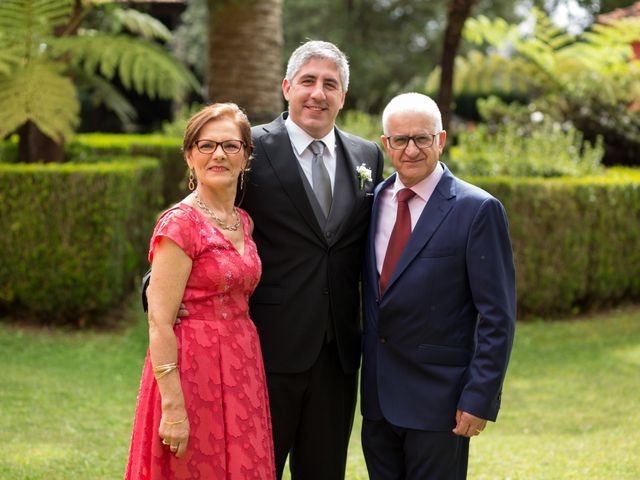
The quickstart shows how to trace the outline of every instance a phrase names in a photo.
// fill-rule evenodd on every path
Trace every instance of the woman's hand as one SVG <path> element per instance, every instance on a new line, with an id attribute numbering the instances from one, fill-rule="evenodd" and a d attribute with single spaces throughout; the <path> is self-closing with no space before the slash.
<path id="1" fill-rule="evenodd" d="M 166 445 L 177 458 L 181 458 L 185 454 L 188 444 L 190 428 L 189 421 L 185 412 L 182 416 L 173 414 L 170 416 L 163 413 L 160 423 L 159 430 L 159 436 L 161 437 L 163 445 Z"/>

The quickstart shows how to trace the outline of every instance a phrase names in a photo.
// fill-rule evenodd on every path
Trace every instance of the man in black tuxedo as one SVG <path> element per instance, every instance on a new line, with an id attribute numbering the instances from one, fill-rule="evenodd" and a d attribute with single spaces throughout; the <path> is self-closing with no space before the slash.
<path id="1" fill-rule="evenodd" d="M 245 175 L 243 205 L 255 222 L 254 238 L 263 264 L 262 278 L 250 300 L 251 315 L 260 337 L 266 371 L 273 427 L 277 473 L 281 478 L 288 453 L 293 480 L 327 480 L 344 478 L 348 443 L 355 409 L 361 335 L 359 289 L 364 242 L 371 210 L 374 186 L 382 180 L 383 156 L 376 144 L 343 132 L 335 127 L 336 117 L 343 106 L 348 86 L 349 68 L 345 55 L 332 43 L 310 40 L 298 48 L 290 57 L 282 87 L 289 109 L 271 123 L 252 128 L 255 147 L 251 170 Z"/>

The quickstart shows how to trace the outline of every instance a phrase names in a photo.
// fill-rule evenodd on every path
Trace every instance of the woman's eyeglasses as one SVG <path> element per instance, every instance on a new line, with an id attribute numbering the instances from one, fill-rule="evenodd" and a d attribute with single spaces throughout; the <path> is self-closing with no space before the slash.
<path id="1" fill-rule="evenodd" d="M 219 142 L 211 140 L 202 139 L 194 142 L 197 149 L 200 153 L 207 155 L 213 154 L 220 145 L 224 153 L 229 154 L 234 154 L 239 152 L 245 146 L 245 142 L 238 140 L 226 140 Z"/>

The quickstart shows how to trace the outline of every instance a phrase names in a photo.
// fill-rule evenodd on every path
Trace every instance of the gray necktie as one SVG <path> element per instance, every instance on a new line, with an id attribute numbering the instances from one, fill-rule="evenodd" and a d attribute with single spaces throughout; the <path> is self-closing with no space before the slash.
<path id="1" fill-rule="evenodd" d="M 332 196 L 331 181 L 326 167 L 323 160 L 323 153 L 325 145 L 322 141 L 313 141 L 308 147 L 313 154 L 312 165 L 312 187 L 326 218 L 329 214 L 332 201 Z"/>

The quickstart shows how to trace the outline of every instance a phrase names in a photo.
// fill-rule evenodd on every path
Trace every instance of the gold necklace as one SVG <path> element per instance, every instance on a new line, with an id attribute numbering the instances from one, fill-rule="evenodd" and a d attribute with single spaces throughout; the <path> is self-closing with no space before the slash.
<path id="1" fill-rule="evenodd" d="M 197 189 L 194 194 L 195 201 L 198 207 L 211 217 L 221 229 L 231 231 L 237 231 L 240 225 L 241 221 L 240 216 L 235 206 L 233 208 L 233 213 L 236 220 L 235 224 L 231 225 L 227 225 L 200 199 Z"/>

